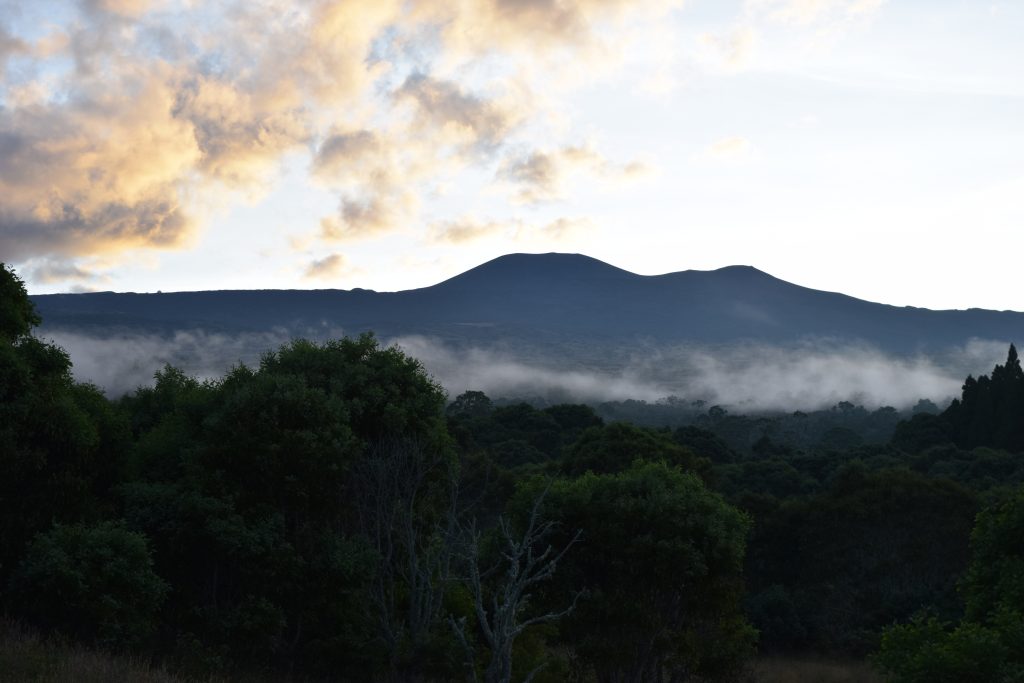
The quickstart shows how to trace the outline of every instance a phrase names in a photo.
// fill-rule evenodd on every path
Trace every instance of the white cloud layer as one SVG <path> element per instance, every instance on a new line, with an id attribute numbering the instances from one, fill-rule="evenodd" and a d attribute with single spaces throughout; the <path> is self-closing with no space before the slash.
<path id="1" fill-rule="evenodd" d="M 431 337 L 407 336 L 387 340 L 423 362 L 425 367 L 453 396 L 467 390 L 481 390 L 494 397 L 543 397 L 561 401 L 654 400 L 672 396 L 724 405 L 741 412 L 811 410 L 849 401 L 872 408 L 883 406 L 908 407 L 925 397 L 943 405 L 958 394 L 966 374 L 989 373 L 994 364 L 1005 359 L 1007 343 L 979 339 L 933 356 L 895 357 L 866 346 L 837 343 L 807 343 L 793 347 L 770 346 L 637 348 L 616 368 L 598 370 L 560 358 L 534 355 L 528 358 L 504 348 L 454 347 Z M 236 363 L 256 363 L 261 353 L 286 342 L 290 336 L 284 330 L 231 335 L 192 330 L 165 336 L 134 334 L 94 336 L 86 332 L 48 329 L 44 334 L 69 351 L 77 380 L 93 382 L 114 396 L 151 383 L 153 374 L 168 362 L 204 379 L 219 377 Z M 312 337 L 339 336 L 342 330 L 310 330 Z"/>

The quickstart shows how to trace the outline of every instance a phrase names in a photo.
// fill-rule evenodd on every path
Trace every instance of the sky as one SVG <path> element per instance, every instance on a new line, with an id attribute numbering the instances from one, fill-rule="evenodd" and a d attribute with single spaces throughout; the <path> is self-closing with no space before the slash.
<path id="1" fill-rule="evenodd" d="M 579 252 L 644 275 L 745 263 L 796 284 L 896 305 L 1024 310 L 1020 273 L 1024 236 L 1024 2 L 968 0 L 289 0 L 204 1 L 200 0 L 0 0 L 0 260 L 14 265 L 31 293 L 278 288 L 365 288 L 388 291 L 429 285 L 509 252 Z"/>

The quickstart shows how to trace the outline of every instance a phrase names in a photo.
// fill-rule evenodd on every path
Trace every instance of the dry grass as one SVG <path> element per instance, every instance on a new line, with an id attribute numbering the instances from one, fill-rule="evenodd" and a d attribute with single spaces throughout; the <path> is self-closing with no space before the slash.
<path id="1" fill-rule="evenodd" d="M 107 683 L 127 681 L 142 683 L 200 683 L 196 679 L 177 676 L 140 660 L 114 656 L 73 645 L 62 644 L 43 639 L 11 623 L 0 620 L 0 683 Z M 202 683 L 213 683 L 218 679 L 204 679 Z"/>
<path id="2" fill-rule="evenodd" d="M 762 658 L 752 665 L 749 678 L 750 683 L 884 683 L 883 677 L 864 662 L 811 659 L 783 658 Z"/>
<path id="3" fill-rule="evenodd" d="M 177 675 L 138 659 L 111 655 L 72 644 L 66 644 L 42 638 L 0 617 L 0 683 L 225 683 L 229 680 L 239 680 L 281 683 L 295 679 L 260 676 L 197 678 Z M 864 662 L 774 657 L 765 657 L 754 662 L 743 677 L 744 683 L 884 683 L 884 679 Z"/>

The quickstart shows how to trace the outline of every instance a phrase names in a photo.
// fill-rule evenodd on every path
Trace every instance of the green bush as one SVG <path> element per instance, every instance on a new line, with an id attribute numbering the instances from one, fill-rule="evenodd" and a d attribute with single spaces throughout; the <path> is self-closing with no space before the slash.
<path id="1" fill-rule="evenodd" d="M 114 522 L 106 522 L 95 526 L 70 526 L 58 525 L 34 538 L 11 581 L 11 591 L 16 607 L 28 619 L 42 626 L 111 647 L 138 645 L 155 629 L 157 612 L 168 592 L 168 585 L 152 571 L 152 561 L 145 537 Z"/>
<path id="2" fill-rule="evenodd" d="M 874 660 L 888 672 L 891 683 L 991 683 L 1003 680 L 1009 652 L 997 631 L 974 623 L 965 622 L 953 629 L 933 617 L 918 617 L 907 624 L 894 626 L 884 631 L 880 652 Z"/>

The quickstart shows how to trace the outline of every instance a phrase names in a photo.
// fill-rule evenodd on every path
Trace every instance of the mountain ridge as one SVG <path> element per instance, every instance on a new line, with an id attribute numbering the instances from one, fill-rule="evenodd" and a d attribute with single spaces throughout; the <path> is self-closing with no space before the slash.
<path id="1" fill-rule="evenodd" d="M 837 292 L 816 290 L 790 283 L 746 264 L 710 270 L 684 270 L 655 275 L 639 275 L 583 254 L 543 254 L 505 254 L 431 286 L 393 292 L 360 289 L 276 290 L 211 290 L 190 292 L 57 294 L 32 296 L 47 328 L 168 333 L 180 329 L 202 329 L 227 333 L 279 329 L 295 336 L 373 331 L 384 337 L 415 335 L 434 336 L 464 345 L 497 343 L 554 345 L 568 348 L 605 344 L 624 346 L 641 339 L 660 344 L 715 344 L 749 342 L 788 344 L 808 339 L 834 339 L 863 342 L 891 352 L 909 354 L 968 343 L 972 337 L 1017 342 L 1024 340 L 1024 313 L 976 309 L 942 311 L 870 302 Z"/>

